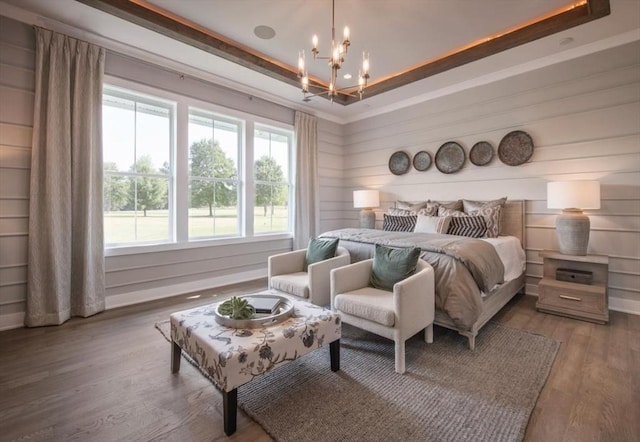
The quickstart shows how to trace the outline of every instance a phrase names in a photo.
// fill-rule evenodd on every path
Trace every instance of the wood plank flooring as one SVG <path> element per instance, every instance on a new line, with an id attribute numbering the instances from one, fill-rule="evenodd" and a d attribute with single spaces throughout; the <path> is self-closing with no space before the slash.
<path id="1" fill-rule="evenodd" d="M 223 431 L 221 394 L 188 363 L 182 363 L 179 375 L 170 374 L 170 346 L 152 325 L 168 318 L 169 313 L 213 302 L 230 295 L 257 291 L 265 288 L 265 281 L 261 280 L 202 293 L 197 297 L 187 295 L 108 311 L 87 319 L 73 319 L 61 326 L 0 332 L 0 441 L 201 441 L 233 440 L 242 441 L 270 441 L 270 437 L 247 416 L 238 412 L 238 432 L 228 439 Z M 551 337 L 562 342 L 554 367 L 532 414 L 525 437 L 525 441 L 590 441 L 629 442 L 640 441 L 640 317 L 611 311 L 611 323 L 606 326 L 535 312 L 535 297 L 518 296 L 497 315 L 495 320 L 506 325 Z"/>

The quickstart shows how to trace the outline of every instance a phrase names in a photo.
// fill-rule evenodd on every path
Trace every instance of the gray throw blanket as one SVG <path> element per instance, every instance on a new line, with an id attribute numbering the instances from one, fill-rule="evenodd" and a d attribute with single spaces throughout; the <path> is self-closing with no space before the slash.
<path id="1" fill-rule="evenodd" d="M 397 247 L 419 247 L 422 251 L 421 258 L 431 264 L 434 269 L 436 292 L 436 307 L 446 312 L 460 329 L 470 330 L 479 317 L 482 307 L 481 291 L 489 294 L 493 288 L 504 281 L 504 267 L 494 247 L 485 241 L 449 235 L 407 232 L 392 232 L 379 230 L 350 228 L 326 232 L 319 236 L 340 239 L 340 245 L 350 251 L 352 263 L 373 257 L 375 244 Z"/>

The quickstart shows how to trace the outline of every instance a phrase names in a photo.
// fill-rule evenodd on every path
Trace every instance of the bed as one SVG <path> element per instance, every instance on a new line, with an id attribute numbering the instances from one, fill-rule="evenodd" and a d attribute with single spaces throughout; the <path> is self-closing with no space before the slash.
<path id="1" fill-rule="evenodd" d="M 504 203 L 500 215 L 500 236 L 496 238 L 484 238 L 472 239 L 458 236 L 426 233 L 402 232 L 389 232 L 371 229 L 343 229 L 322 233 L 322 237 L 338 238 L 341 246 L 350 251 L 352 263 L 373 257 L 376 244 L 384 244 L 396 247 L 419 246 L 423 251 L 421 257 L 434 267 L 436 279 L 436 307 L 435 324 L 454 330 L 468 338 L 470 349 L 475 349 L 475 338 L 482 327 L 519 292 L 525 292 L 525 269 L 524 200 L 514 200 Z"/>

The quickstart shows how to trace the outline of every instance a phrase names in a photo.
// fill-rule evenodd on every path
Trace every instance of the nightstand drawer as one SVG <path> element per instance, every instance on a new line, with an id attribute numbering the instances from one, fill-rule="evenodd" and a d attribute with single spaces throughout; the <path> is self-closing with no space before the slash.
<path id="1" fill-rule="evenodd" d="M 577 288 L 571 287 L 572 283 L 566 283 L 559 281 L 543 279 L 540 283 L 539 288 L 539 297 L 538 304 L 542 306 L 556 307 L 588 313 L 601 314 L 606 313 L 606 291 L 604 287 L 594 286 L 590 286 L 587 291 L 583 287 Z"/>

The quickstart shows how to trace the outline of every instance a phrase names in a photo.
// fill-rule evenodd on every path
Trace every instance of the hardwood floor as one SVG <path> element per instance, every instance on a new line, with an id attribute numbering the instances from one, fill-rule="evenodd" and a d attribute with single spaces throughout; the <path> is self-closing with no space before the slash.
<path id="1" fill-rule="evenodd" d="M 170 374 L 170 347 L 154 327 L 154 323 L 168 318 L 169 313 L 213 302 L 224 296 L 257 291 L 265 287 L 264 280 L 212 291 L 194 298 L 187 295 L 108 311 L 87 319 L 74 319 L 58 327 L 10 330 L 0 333 L 0 441 L 146 441 L 150 440 L 191 441 L 236 440 L 241 441 L 270 441 L 269 436 L 247 416 L 238 412 L 238 432 L 228 439 L 223 432 L 221 394 L 189 364 L 183 362 L 179 375 Z M 495 320 L 506 325 L 551 337 L 562 342 L 554 367 L 537 403 L 527 429 L 525 441 L 640 441 L 640 317 L 611 311 L 611 324 L 604 326 L 536 312 L 534 297 L 518 296 L 496 316 Z"/>

